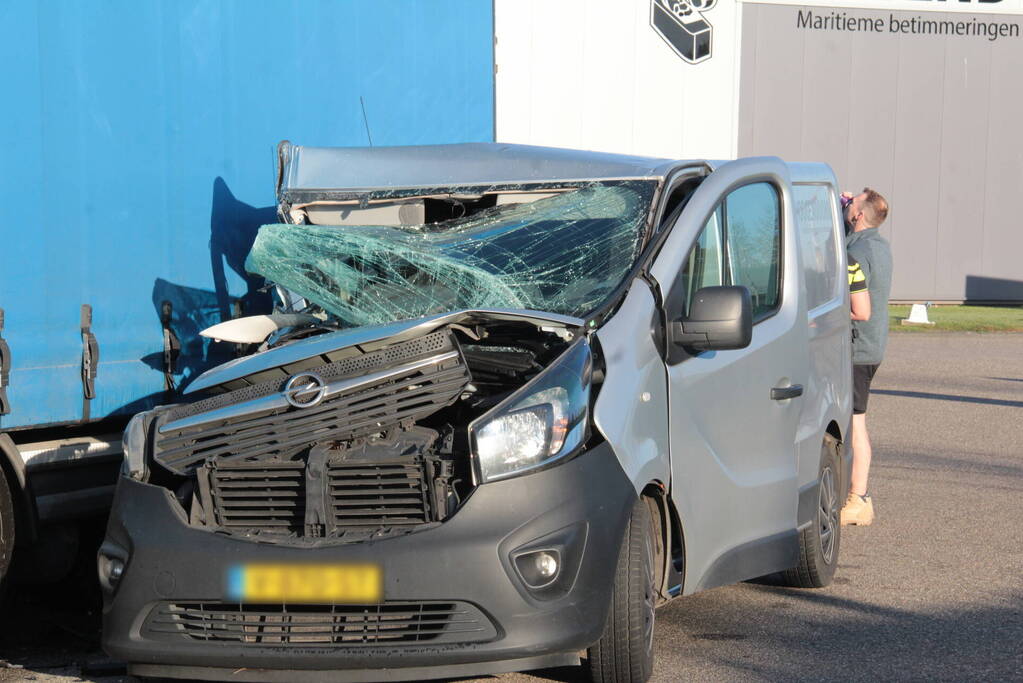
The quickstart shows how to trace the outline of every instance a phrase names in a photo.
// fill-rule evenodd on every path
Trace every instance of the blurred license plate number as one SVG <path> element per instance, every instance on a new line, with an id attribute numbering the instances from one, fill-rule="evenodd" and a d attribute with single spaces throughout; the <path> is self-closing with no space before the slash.
<path id="1" fill-rule="evenodd" d="M 229 598 L 240 602 L 305 603 L 343 603 L 372 604 L 379 603 L 382 598 L 382 572 L 379 566 L 370 564 L 356 565 L 289 565 L 249 564 L 236 566 L 230 569 L 227 580 Z"/>

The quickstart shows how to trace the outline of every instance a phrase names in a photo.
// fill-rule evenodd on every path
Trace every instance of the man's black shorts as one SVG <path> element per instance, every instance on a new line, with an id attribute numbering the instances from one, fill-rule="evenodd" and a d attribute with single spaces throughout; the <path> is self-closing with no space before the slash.
<path id="1" fill-rule="evenodd" d="M 880 364 L 853 364 L 853 414 L 866 414 L 870 386 L 873 378 Z"/>

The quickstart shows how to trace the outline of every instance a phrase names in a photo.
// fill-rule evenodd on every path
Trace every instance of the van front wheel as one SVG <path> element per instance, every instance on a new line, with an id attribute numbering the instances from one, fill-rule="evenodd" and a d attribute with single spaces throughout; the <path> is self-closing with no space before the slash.
<path id="1" fill-rule="evenodd" d="M 4 471 L 0 467 L 0 584 L 2 582 L 10 563 L 14 545 L 15 522 L 12 495 Z"/>
<path id="2" fill-rule="evenodd" d="M 599 641 L 588 649 L 588 667 L 593 683 L 644 683 L 651 676 L 653 668 L 653 637 L 656 597 L 654 581 L 654 560 L 655 544 L 649 508 L 641 497 L 633 507 L 617 563 L 611 603 L 604 631 Z"/>

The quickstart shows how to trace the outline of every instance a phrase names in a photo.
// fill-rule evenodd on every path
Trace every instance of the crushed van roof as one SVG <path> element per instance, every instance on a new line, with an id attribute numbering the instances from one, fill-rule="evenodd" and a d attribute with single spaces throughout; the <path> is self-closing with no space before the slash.
<path id="1" fill-rule="evenodd" d="M 365 191 L 404 188 L 524 184 L 561 181 L 648 178 L 664 177 L 675 168 L 693 162 L 595 152 L 499 143 L 471 143 L 444 145 L 346 148 L 296 146 L 284 141 L 279 146 L 280 171 L 278 193 L 280 198 L 297 200 L 309 193 L 328 190 Z"/>

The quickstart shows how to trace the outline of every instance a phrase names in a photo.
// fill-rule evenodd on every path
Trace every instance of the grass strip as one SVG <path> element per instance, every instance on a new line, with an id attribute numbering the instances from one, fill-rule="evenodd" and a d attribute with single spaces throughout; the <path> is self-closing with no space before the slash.
<path id="1" fill-rule="evenodd" d="M 901 320 L 909 317 L 911 307 L 907 305 L 890 305 L 889 310 L 890 329 L 894 331 L 905 332 L 958 331 L 987 332 L 1023 332 L 1023 306 L 984 306 L 962 305 L 933 306 L 928 309 L 928 319 L 936 324 L 928 326 L 920 325 L 902 325 Z"/>

